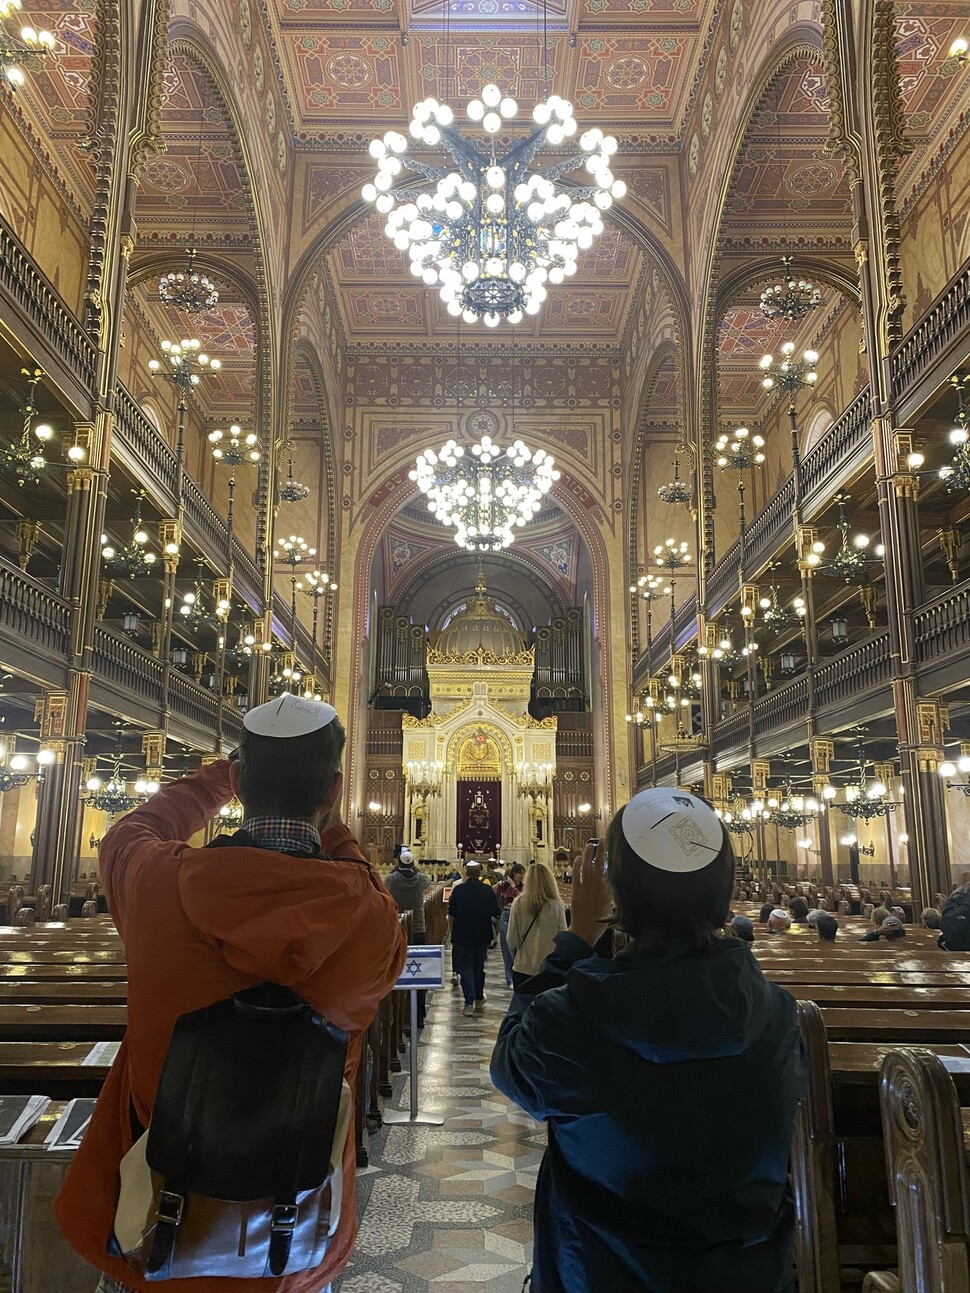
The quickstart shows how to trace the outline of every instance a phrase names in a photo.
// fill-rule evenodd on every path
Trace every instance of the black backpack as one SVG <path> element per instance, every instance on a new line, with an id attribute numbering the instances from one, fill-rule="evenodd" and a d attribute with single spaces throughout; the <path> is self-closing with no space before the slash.
<path id="1" fill-rule="evenodd" d="M 941 916 L 941 933 L 940 945 L 948 950 L 961 951 L 970 951 L 970 892 L 959 890 L 950 897 L 945 904 Z"/>
<path id="2" fill-rule="evenodd" d="M 343 1079 L 348 1035 L 328 1022 L 288 988 L 267 982 L 178 1018 L 167 1053 L 149 1126 L 123 1160 L 112 1248 L 148 1281 L 215 1276 L 245 1278 L 275 1277 L 316 1267 L 322 1263 L 339 1214 L 342 1189 L 341 1162 L 350 1124 L 350 1091 Z"/>

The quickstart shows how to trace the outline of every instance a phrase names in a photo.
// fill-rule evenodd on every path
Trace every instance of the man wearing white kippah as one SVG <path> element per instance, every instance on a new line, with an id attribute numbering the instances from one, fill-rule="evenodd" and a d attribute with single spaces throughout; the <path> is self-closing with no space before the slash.
<path id="1" fill-rule="evenodd" d="M 149 1122 L 171 1035 L 178 1018 L 265 981 L 291 989 L 330 1023 L 350 1034 L 344 1077 L 353 1092 L 360 1058 L 361 1036 L 404 965 L 406 946 L 396 904 L 334 810 L 342 790 L 343 729 L 332 706 L 287 694 L 247 712 L 237 760 L 218 760 L 167 786 L 108 830 L 99 850 L 100 872 L 109 907 L 125 946 L 128 970 L 128 1030 L 55 1206 L 58 1222 L 74 1248 L 104 1274 L 102 1291 L 148 1290 L 149 1284 L 109 1247 L 119 1189 L 119 1164 Z M 340 1215 L 320 1266 L 278 1277 L 224 1278 L 215 1270 L 202 1279 L 169 1279 L 170 1293 L 323 1293 L 349 1260 L 356 1235 L 354 1196 L 355 1143 L 352 1130 L 343 1146 Z M 236 794 L 244 804 L 242 829 L 200 848 L 189 844 Z"/>
<path id="2" fill-rule="evenodd" d="M 713 811 L 699 798 L 676 789 L 653 788 L 640 792 L 614 817 L 605 842 L 587 850 L 572 879 L 572 922 L 539 972 L 516 991 L 496 1044 L 490 1070 L 495 1085 L 531 1116 L 548 1122 L 548 1146 L 537 1180 L 532 1288 L 546 1293 L 791 1293 L 793 1221 L 787 1171 L 795 1113 L 804 1085 L 794 1000 L 764 978 L 747 942 L 724 934 L 733 890 L 735 859 L 729 836 Z M 614 960 L 603 938 L 614 902 L 617 921 L 631 941 Z M 719 1150 L 727 1124 L 731 1128 L 729 1148 Z"/>

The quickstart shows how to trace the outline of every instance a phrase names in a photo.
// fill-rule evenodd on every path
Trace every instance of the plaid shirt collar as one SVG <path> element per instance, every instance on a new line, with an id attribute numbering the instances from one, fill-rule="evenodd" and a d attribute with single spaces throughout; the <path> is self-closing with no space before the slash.
<path id="1" fill-rule="evenodd" d="M 241 825 L 241 830 L 248 834 L 260 848 L 293 855 L 313 856 L 320 853 L 321 837 L 315 826 L 307 819 L 278 816 L 258 816 L 245 819 Z"/>

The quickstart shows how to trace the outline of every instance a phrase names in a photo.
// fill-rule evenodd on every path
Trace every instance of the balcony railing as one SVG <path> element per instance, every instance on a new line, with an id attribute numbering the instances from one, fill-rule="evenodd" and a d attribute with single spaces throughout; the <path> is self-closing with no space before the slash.
<path id="1" fill-rule="evenodd" d="M 816 705 L 819 711 L 842 706 L 872 691 L 890 684 L 892 672 L 888 629 L 874 634 L 866 640 L 850 647 L 818 667 L 815 673 Z"/>
<path id="2" fill-rule="evenodd" d="M 163 662 L 153 655 L 137 646 L 127 638 L 100 624 L 95 626 L 94 651 L 94 670 L 101 680 L 109 682 L 115 687 L 133 694 L 160 707 L 164 667 Z"/>
<path id="3" fill-rule="evenodd" d="M 835 487 L 856 472 L 869 456 L 871 441 L 870 432 L 871 404 L 868 386 L 853 401 L 815 447 L 806 454 L 802 466 L 804 515 L 808 518 L 825 503 Z M 793 477 L 789 475 L 779 489 L 753 519 L 746 532 L 746 569 L 752 572 L 762 568 L 773 558 L 792 531 L 794 496 Z M 736 541 L 718 561 L 710 575 L 707 589 L 708 615 L 713 618 L 738 595 L 740 545 Z M 669 623 L 654 635 L 650 663 L 641 657 L 636 666 L 635 678 L 648 671 L 655 673 L 670 655 Z M 696 598 L 691 596 L 678 609 L 676 619 L 676 640 L 679 648 L 687 642 L 696 617 Z"/>
<path id="4" fill-rule="evenodd" d="M 4 559 L 0 557 L 0 627 L 38 648 L 62 657 L 66 655 L 69 648 L 70 604 Z"/>
<path id="5" fill-rule="evenodd" d="M 90 394 L 95 380 L 96 349 L 81 325 L 51 288 L 33 259 L 5 223 L 0 220 L 0 290 L 13 300 L 23 315 L 33 324 L 78 383 Z"/>
<path id="6" fill-rule="evenodd" d="M 202 687 L 176 670 L 172 670 L 169 679 L 169 701 L 172 712 L 186 719 L 200 728 L 215 733 L 217 724 L 218 699 L 213 692 Z"/>
<path id="7" fill-rule="evenodd" d="M 970 580 L 945 591 L 932 602 L 914 613 L 914 629 L 918 658 L 923 663 L 957 652 L 965 654 L 970 643 Z"/>
<path id="8" fill-rule="evenodd" d="M 970 265 L 967 265 L 944 290 L 923 318 L 915 325 L 894 350 L 891 359 L 892 380 L 896 400 L 899 404 L 942 359 L 946 358 L 951 345 L 970 330 Z"/>

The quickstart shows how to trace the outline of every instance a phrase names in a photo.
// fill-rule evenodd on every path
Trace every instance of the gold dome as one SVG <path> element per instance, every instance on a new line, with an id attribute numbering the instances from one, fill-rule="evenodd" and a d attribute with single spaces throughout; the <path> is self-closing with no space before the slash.
<path id="1" fill-rule="evenodd" d="M 443 656 L 462 656 L 482 650 L 498 658 L 518 657 L 526 648 L 524 639 L 487 596 L 484 577 L 480 574 L 475 595 L 466 608 L 457 614 L 440 636 L 435 650 Z"/>

